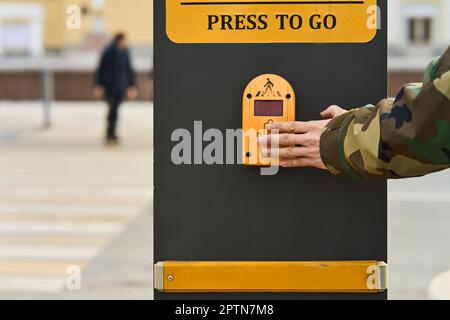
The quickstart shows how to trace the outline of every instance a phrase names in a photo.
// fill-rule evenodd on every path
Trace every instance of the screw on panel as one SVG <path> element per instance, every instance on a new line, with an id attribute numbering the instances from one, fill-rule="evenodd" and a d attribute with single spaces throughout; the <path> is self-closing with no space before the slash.
<path id="1" fill-rule="evenodd" d="M 171 275 L 169 275 L 168 278 L 169 281 L 173 281 L 174 277 Z"/>

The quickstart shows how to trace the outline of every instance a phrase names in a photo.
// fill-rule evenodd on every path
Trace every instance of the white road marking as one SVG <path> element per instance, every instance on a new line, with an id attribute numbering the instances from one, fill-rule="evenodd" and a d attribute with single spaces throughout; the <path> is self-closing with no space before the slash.
<path id="1" fill-rule="evenodd" d="M 7 298 L 9 293 L 28 294 L 57 294 L 66 289 L 67 267 L 74 264 L 84 269 L 152 201 L 152 111 L 148 104 L 124 109 L 121 131 L 126 134 L 122 136 L 122 145 L 118 147 L 105 147 L 103 143 L 104 103 L 95 103 L 86 108 L 86 103 L 58 103 L 52 112 L 54 125 L 48 130 L 40 130 L 40 103 L 22 103 L 0 102 L 0 293 Z"/>
<path id="2" fill-rule="evenodd" d="M 0 233 L 2 236 L 7 235 L 11 236 L 24 235 L 99 235 L 106 235 L 113 236 L 123 231 L 124 226 L 119 223 L 62 223 L 58 222 L 44 223 L 37 222 L 25 223 L 3 222 L 5 223 L 0 223 Z"/>
<path id="3" fill-rule="evenodd" d="M 36 246 L 22 245 L 0 245 L 0 260 L 15 260 L 19 259 L 26 260 L 40 260 L 44 259 L 47 261 L 85 260 L 89 260 L 95 257 L 100 252 L 100 248 L 97 246 L 45 246 L 41 245 Z"/>
<path id="4" fill-rule="evenodd" d="M 0 275 L 0 291 L 12 293 L 21 293 L 25 292 L 30 293 L 38 293 L 55 294 L 62 291 L 66 285 L 67 276 L 55 276 L 51 277 L 41 276 L 4 276 Z"/>
<path id="5" fill-rule="evenodd" d="M 141 200 L 147 201 L 152 195 L 152 190 L 148 188 L 109 188 L 105 189 L 99 188 L 93 188 L 67 187 L 63 188 L 59 187 L 48 188 L 20 187 L 0 187 L 0 197 L 3 199 L 15 199 L 19 198 L 36 199 L 52 197 L 56 198 L 61 197 L 71 198 L 78 197 L 88 197 L 93 198 L 97 197 L 106 200 L 103 202 L 113 201 L 117 199 L 134 199 L 138 201 Z"/>
<path id="6" fill-rule="evenodd" d="M 399 202 L 421 202 L 432 203 L 430 202 L 437 203 L 450 203 L 450 193 L 446 192 L 416 192 L 418 191 L 408 192 L 394 191 L 388 193 L 388 201 Z"/>
<path id="7" fill-rule="evenodd" d="M 6 203 L 4 202 L 0 204 L 0 216 L 3 214 L 14 214 L 16 215 L 33 214 L 37 215 L 41 214 L 45 215 L 52 214 L 60 216 L 68 215 L 87 214 L 97 217 L 107 216 L 112 215 L 116 216 L 133 217 L 138 213 L 139 209 L 134 206 L 126 206 L 116 205 L 112 206 L 102 205 L 91 205 L 63 204 L 59 205 L 51 204 L 53 205 L 37 204 L 28 204 Z"/>

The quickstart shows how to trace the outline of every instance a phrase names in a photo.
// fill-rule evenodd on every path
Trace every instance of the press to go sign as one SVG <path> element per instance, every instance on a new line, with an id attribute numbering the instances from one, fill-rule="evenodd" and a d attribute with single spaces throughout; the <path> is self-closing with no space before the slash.
<path id="1" fill-rule="evenodd" d="M 264 14 L 258 16 L 253 14 L 247 15 L 241 15 L 208 15 L 208 30 L 265 30 L 269 28 L 268 15 Z M 290 14 L 278 14 L 274 17 L 277 19 L 277 28 L 280 30 L 292 29 L 297 30 L 303 27 L 303 17 L 298 14 L 288 15 Z M 309 20 L 309 28 L 317 30 L 322 28 L 333 29 L 337 26 L 337 20 L 336 16 L 332 14 L 328 14 L 323 17 L 319 14 L 313 14 Z"/>
<path id="2" fill-rule="evenodd" d="M 241 1 L 191 0 L 166 0 L 167 24 L 167 35 L 173 42 L 180 43 L 262 43 L 287 42 L 310 43 L 369 42 L 375 37 L 377 30 L 380 26 L 380 12 L 377 6 L 377 0 L 351 1 L 338 0 L 334 1 L 315 0 L 311 1 L 267 1 L 245 0 Z"/>

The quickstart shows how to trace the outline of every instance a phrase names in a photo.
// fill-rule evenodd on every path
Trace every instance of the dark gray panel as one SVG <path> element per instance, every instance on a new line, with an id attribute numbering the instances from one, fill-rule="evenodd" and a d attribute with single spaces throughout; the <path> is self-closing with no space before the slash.
<path id="1" fill-rule="evenodd" d="M 247 82 L 261 73 L 276 73 L 289 80 L 297 94 L 297 120 L 317 119 L 321 110 L 332 103 L 348 108 L 376 102 L 386 96 L 386 27 L 379 31 L 372 43 L 363 44 L 173 44 L 165 34 L 165 1 L 155 1 L 155 261 L 178 260 L 358 260 L 370 259 L 387 261 L 387 216 L 386 183 L 351 179 L 339 179 L 326 172 L 310 169 L 283 169 L 274 177 L 260 176 L 258 169 L 240 166 L 174 166 L 169 158 L 174 144 L 170 140 L 172 131 L 178 128 L 192 129 L 194 120 L 202 120 L 205 128 L 239 128 L 241 124 L 241 96 Z M 336 298 L 385 299 L 387 294 L 368 295 L 328 294 L 250 294 L 178 295 L 156 293 L 156 299 L 194 299 L 198 298 L 223 299 L 332 299 Z M 384 14 L 387 2 L 380 1 Z"/>

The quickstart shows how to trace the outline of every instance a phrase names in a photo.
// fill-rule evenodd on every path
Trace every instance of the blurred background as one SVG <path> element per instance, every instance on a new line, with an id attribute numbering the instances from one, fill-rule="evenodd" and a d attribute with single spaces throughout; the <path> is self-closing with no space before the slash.
<path id="1" fill-rule="evenodd" d="M 450 172 L 446 171 L 423 178 L 389 182 L 388 196 L 389 204 L 388 213 L 390 284 L 389 298 L 394 299 L 450 299 L 450 274 L 445 270 L 450 270 Z M 423 71 L 432 58 L 441 55 L 450 44 L 450 0 L 388 0 L 388 92 L 393 97 L 402 85 L 409 82 L 421 82 Z"/>
<path id="2" fill-rule="evenodd" d="M 152 135 L 153 117 L 152 0 L 0 0 L 0 299 L 30 298 L 79 299 L 152 299 Z M 447 276 L 442 274 L 450 269 L 450 173 L 445 172 L 427 177 L 389 183 L 389 260 L 391 272 L 390 299 L 413 299 L 442 298 Z M 450 0 L 389 0 L 389 95 L 393 97 L 404 82 L 420 82 L 426 64 L 450 45 Z M 104 143 L 106 104 L 93 96 L 94 74 L 102 50 L 117 32 L 127 33 L 139 94 L 138 100 L 123 104 L 119 125 L 121 144 L 112 146 Z"/>
<path id="3" fill-rule="evenodd" d="M 150 299 L 152 295 L 152 156 L 152 95 L 153 2 L 148 0 L 0 0 L 0 276 L 0 299 L 30 298 L 111 299 L 119 298 Z M 126 103 L 121 107 L 118 134 L 122 137 L 119 145 L 104 144 L 107 105 L 103 101 L 93 98 L 94 73 L 99 63 L 100 54 L 117 32 L 126 32 L 139 95 L 136 101 Z M 81 290 L 78 285 L 81 271 Z"/>

